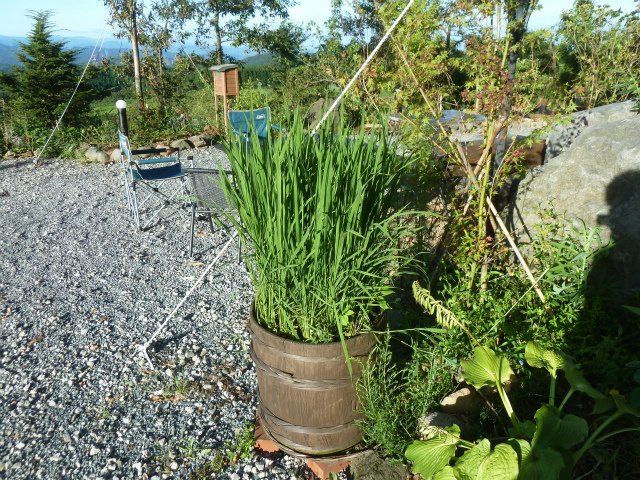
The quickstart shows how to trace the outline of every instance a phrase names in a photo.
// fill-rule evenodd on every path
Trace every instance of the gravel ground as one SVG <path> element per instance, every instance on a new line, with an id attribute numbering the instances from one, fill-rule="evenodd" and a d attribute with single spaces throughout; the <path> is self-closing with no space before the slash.
<path id="1" fill-rule="evenodd" d="M 162 478 L 275 479 L 313 478 L 302 462 L 286 455 L 256 456 L 227 465 L 213 475 L 203 475 L 203 467 L 256 418 L 255 370 L 247 355 L 248 335 L 245 328 L 252 291 L 243 262 L 238 264 L 236 246 L 229 247 L 219 263 L 230 263 L 212 270 L 149 350 L 157 370 L 151 371 L 135 346 L 145 342 L 182 298 L 228 239 L 222 231 L 197 237 L 194 260 L 187 258 L 189 218 L 168 211 L 151 230 L 139 234 L 130 224 L 119 165 L 81 165 L 72 161 L 50 160 L 36 168 L 28 161 L 0 161 L 0 478 L 25 479 L 158 479 Z M 211 148 L 194 150 L 196 167 L 207 167 L 227 160 L 223 152 Z"/>

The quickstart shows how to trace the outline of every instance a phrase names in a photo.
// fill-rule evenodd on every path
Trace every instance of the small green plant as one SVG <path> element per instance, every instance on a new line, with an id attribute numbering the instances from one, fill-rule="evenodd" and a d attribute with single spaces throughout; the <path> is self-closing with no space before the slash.
<path id="1" fill-rule="evenodd" d="M 549 399 L 535 413 L 535 425 L 531 420 L 520 421 L 502 385 L 514 374 L 507 358 L 480 344 L 465 325 L 432 298 L 428 291 L 420 287 L 416 281 L 414 288 L 415 300 L 432 313 L 440 311 L 440 321 L 443 326 L 460 328 L 466 332 L 475 346 L 473 359 L 461 361 L 462 378 L 477 389 L 488 386 L 496 389 L 512 424 L 509 440 L 493 443 L 485 438 L 475 443 L 461 439 L 458 425 L 444 430 L 433 426 L 429 432 L 432 438 L 415 442 L 406 450 L 406 457 L 414 462 L 414 472 L 419 473 L 426 479 L 470 480 L 490 478 L 494 480 L 567 479 L 583 454 L 597 443 L 619 433 L 640 430 L 635 426 L 606 432 L 607 427 L 624 415 L 640 416 L 640 411 L 615 390 L 611 390 L 608 396 L 594 389 L 571 358 L 561 352 L 547 349 L 535 342 L 526 343 L 525 358 L 530 367 L 547 369 L 551 377 Z M 568 401 L 575 392 L 582 392 L 595 400 L 594 413 L 602 415 L 594 425 L 595 429 L 589 436 L 591 428 L 584 418 L 562 412 Z M 560 404 L 556 406 L 556 382 L 559 369 L 563 371 L 570 388 Z M 458 448 L 466 449 L 460 457 L 455 456 Z"/>
<path id="2" fill-rule="evenodd" d="M 223 448 L 217 451 L 214 458 L 202 468 L 197 471 L 194 477 L 197 480 L 211 478 L 211 475 L 219 472 L 227 465 L 235 465 L 239 460 L 251 457 L 254 440 L 254 434 L 255 426 L 249 423 L 245 425 L 241 431 L 236 431 L 237 436 L 235 442 L 226 441 Z"/>
<path id="3" fill-rule="evenodd" d="M 381 338 L 373 354 L 376 362 L 369 362 L 356 386 L 364 419 L 359 423 L 365 433 L 364 444 L 380 449 L 384 454 L 396 459 L 403 459 L 404 452 L 413 439 L 418 423 L 419 418 L 438 406 L 441 399 L 452 386 L 452 376 L 441 358 L 437 341 L 431 342 L 425 341 L 424 332 L 414 330 L 388 332 Z M 393 338 L 396 352 L 392 354 L 391 343 Z M 429 329 L 431 334 L 438 329 Z"/>

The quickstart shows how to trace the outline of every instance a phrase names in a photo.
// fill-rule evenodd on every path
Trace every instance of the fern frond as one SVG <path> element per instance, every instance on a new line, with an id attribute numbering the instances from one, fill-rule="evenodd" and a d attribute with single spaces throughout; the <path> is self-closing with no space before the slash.
<path id="1" fill-rule="evenodd" d="M 425 308 L 430 315 L 434 315 L 437 323 L 447 329 L 452 329 L 454 325 L 466 331 L 467 330 L 455 316 L 454 313 L 441 304 L 443 303 L 433 298 L 428 290 L 421 287 L 418 281 L 415 281 L 412 288 L 413 290 L 414 297 L 418 304 Z"/>

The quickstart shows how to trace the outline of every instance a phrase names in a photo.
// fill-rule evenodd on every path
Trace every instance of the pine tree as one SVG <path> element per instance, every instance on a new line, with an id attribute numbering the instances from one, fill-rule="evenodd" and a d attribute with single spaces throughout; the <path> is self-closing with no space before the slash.
<path id="1" fill-rule="evenodd" d="M 74 63 L 80 51 L 65 48 L 66 42 L 53 40 L 52 35 L 53 27 L 50 21 L 51 11 L 29 12 L 29 17 L 34 19 L 35 23 L 25 43 L 20 43 L 17 58 L 22 65 L 12 65 L 12 72 L 8 74 L 0 74 L 0 84 L 4 85 L 13 95 L 14 104 L 25 111 L 34 125 L 53 127 L 66 106 L 81 75 L 81 68 Z M 64 123 L 70 125 L 78 123 L 90 109 L 90 101 L 96 95 L 86 84 L 79 89 L 64 118 Z"/>

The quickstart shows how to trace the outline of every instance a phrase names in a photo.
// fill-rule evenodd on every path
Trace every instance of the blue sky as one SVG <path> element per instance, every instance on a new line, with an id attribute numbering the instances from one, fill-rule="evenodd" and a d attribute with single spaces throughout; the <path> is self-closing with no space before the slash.
<path id="1" fill-rule="evenodd" d="M 20 0 L 16 1 L 5 1 L 2 8 L 4 20 L 0 35 L 25 37 L 31 28 L 32 20 L 26 17 L 26 10 L 53 10 L 55 13 L 52 19 L 62 36 L 82 36 L 98 38 L 108 18 L 108 11 L 101 0 Z M 330 15 L 330 0 L 299 0 L 299 4 L 290 11 L 291 19 L 297 22 L 305 22 L 312 20 L 321 25 Z M 555 25 L 558 21 L 560 12 L 571 8 L 573 0 L 541 0 L 542 10 L 534 13 L 529 26 L 533 29 L 549 27 Z M 628 12 L 634 9 L 634 0 L 611 0 L 596 2 L 601 4 L 605 3 Z"/>

